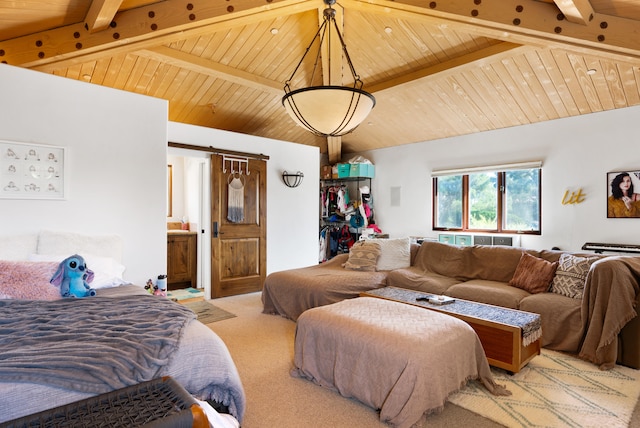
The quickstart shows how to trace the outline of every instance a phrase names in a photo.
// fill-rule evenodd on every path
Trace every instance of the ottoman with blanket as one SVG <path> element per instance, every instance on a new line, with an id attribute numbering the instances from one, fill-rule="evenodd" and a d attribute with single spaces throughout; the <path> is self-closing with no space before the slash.
<path id="1" fill-rule="evenodd" d="M 507 390 L 494 382 L 482 345 L 473 329 L 463 321 L 450 316 L 401 303 L 369 297 L 359 297 L 305 311 L 297 320 L 293 376 L 309 379 L 319 385 L 336 391 L 345 397 L 354 398 L 380 412 L 380 420 L 397 427 L 411 427 L 428 414 L 441 411 L 448 396 L 463 387 L 469 380 L 478 379 L 494 395 L 510 395 Z"/>

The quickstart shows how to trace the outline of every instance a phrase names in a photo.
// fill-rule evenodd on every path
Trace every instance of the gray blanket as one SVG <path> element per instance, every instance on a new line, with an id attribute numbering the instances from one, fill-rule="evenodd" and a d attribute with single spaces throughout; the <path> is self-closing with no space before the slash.
<path id="1" fill-rule="evenodd" d="M 3 382 L 12 381 L 39 383 L 45 378 L 48 384 L 76 391 L 95 393 L 102 393 L 121 388 L 158 377 L 161 369 L 169 363 L 177 348 L 185 326 L 195 318 L 195 314 L 187 308 L 165 299 L 149 296 L 137 296 L 137 298 L 110 298 L 96 297 L 84 299 L 65 299 L 54 301 L 0 300 L 0 378 Z"/>

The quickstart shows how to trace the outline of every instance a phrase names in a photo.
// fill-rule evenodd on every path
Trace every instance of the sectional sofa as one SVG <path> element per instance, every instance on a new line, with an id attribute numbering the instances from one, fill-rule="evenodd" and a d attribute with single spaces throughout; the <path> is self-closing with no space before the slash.
<path id="1" fill-rule="evenodd" d="M 458 246 L 428 241 L 420 245 L 410 244 L 408 239 L 372 240 L 356 244 L 348 254 L 339 255 L 325 264 L 269 274 L 265 282 L 262 296 L 265 313 L 278 314 L 294 320 L 306 309 L 360 296 L 360 292 L 387 286 L 394 286 L 532 312 L 540 314 L 542 323 L 542 346 L 553 350 L 571 352 L 608 370 L 617 363 L 640 369 L 640 322 L 637 311 L 640 294 L 640 257 L 602 255 L 498 246 Z"/>

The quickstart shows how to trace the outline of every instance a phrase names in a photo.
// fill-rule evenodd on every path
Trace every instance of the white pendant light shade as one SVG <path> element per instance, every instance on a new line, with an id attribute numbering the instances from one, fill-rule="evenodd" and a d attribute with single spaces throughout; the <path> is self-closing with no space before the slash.
<path id="1" fill-rule="evenodd" d="M 323 21 L 318 30 L 292 74 L 284 86 L 285 95 L 282 99 L 282 103 L 287 112 L 296 124 L 319 136 L 338 137 L 351 132 L 364 121 L 375 105 L 375 98 L 369 93 L 363 90 L 363 83 L 355 71 L 336 21 L 336 10 L 331 7 L 337 0 L 323 0 L 328 7 L 323 12 Z M 319 86 L 310 86 L 292 90 L 290 85 L 308 53 L 312 51 L 315 43 L 317 47 L 313 69 L 310 74 L 310 83 L 316 75 L 318 64 L 324 62 L 327 66 L 323 81 L 330 84 Z M 350 70 L 353 83 L 353 87 L 341 86 L 342 76 L 331 76 L 332 66 L 332 29 L 335 33 L 334 40 L 338 41 L 343 55 L 346 61 L 342 68 Z M 326 58 L 321 54 L 323 43 L 325 46 Z M 343 58 L 339 57 L 336 61 L 340 62 Z M 318 60 L 323 57 L 323 61 Z"/>
<path id="2" fill-rule="evenodd" d="M 297 124 L 307 129 L 317 135 L 326 136 L 339 136 L 349 133 L 364 121 L 375 105 L 375 98 L 370 94 L 360 89 L 340 86 L 316 86 L 304 88 L 289 92 L 283 97 L 282 102 L 287 112 Z"/>

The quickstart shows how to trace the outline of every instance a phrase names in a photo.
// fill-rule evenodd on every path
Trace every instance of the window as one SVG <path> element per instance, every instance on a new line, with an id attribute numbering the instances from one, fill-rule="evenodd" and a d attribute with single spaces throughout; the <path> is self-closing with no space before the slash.
<path id="1" fill-rule="evenodd" d="M 535 168 L 525 168 L 516 166 L 503 166 L 502 170 L 497 167 L 493 171 L 487 168 L 452 171 L 434 172 L 433 183 L 433 230 L 481 231 L 485 232 L 541 234 L 541 168 L 537 162 Z"/>

